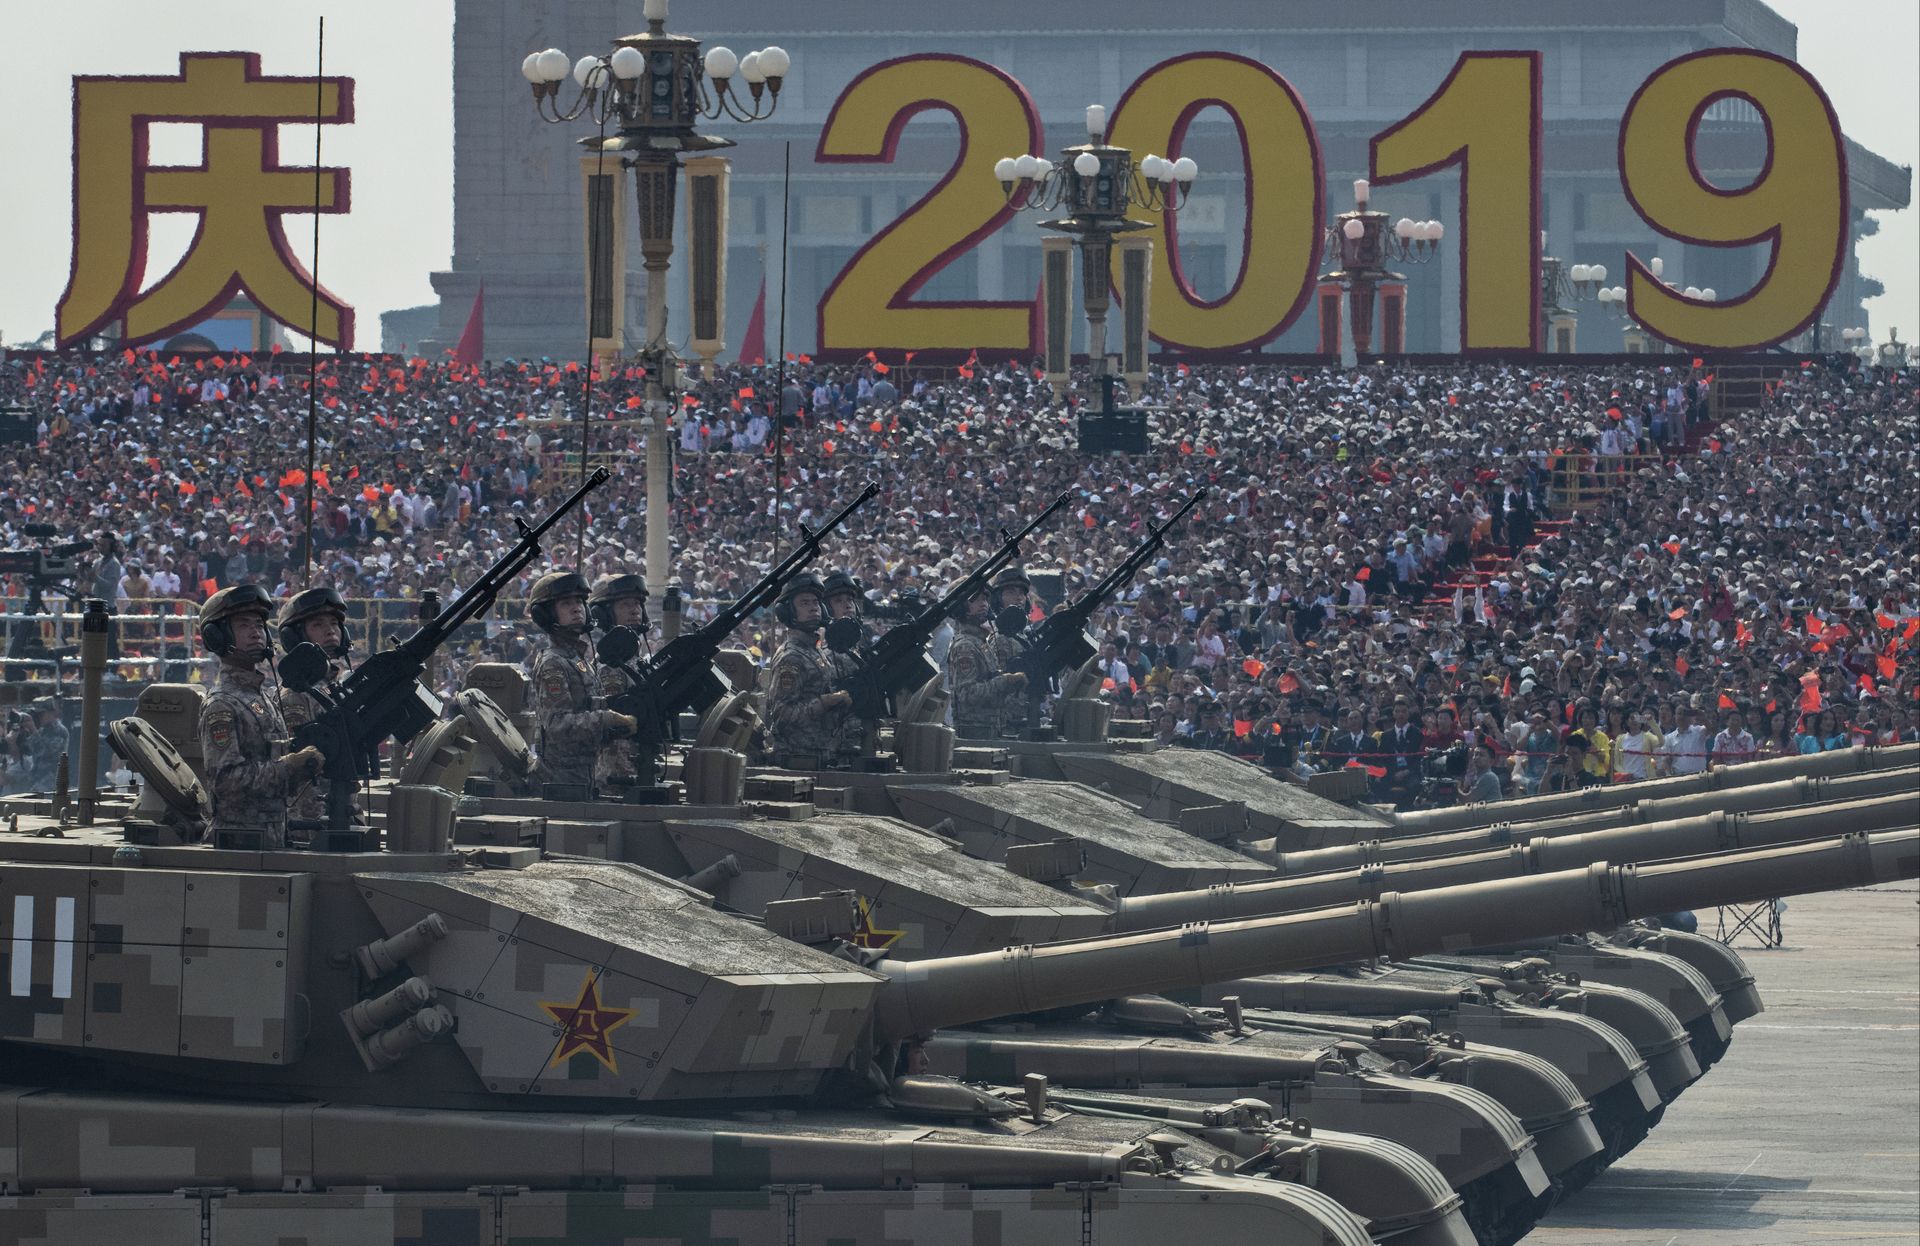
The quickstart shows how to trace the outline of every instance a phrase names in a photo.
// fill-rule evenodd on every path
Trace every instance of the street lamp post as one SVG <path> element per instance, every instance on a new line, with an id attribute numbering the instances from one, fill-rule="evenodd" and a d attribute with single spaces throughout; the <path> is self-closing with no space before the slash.
<path id="1" fill-rule="evenodd" d="M 646 575 L 654 592 L 661 592 L 668 581 L 672 421 L 677 401 L 678 363 L 667 337 L 667 275 L 672 254 L 677 183 L 682 154 L 711 152 L 735 145 L 731 139 L 696 133 L 696 122 L 724 117 L 748 123 L 772 116 L 791 63 L 786 51 L 772 46 L 742 57 L 719 45 L 701 54 L 700 40 L 665 32 L 668 0 L 645 0 L 646 31 L 617 39 L 610 53 L 572 61 L 555 47 L 527 55 L 522 65 L 537 113 L 547 122 L 564 123 L 585 117 L 600 131 L 579 141 L 588 152 L 620 161 L 634 171 L 643 265 L 647 280 L 645 344 L 639 353 L 646 375 Z M 562 107 L 559 94 L 568 76 L 578 85 L 572 105 Z"/>
<path id="2" fill-rule="evenodd" d="M 1087 143 L 1062 149 L 1058 162 L 1029 154 L 998 159 L 993 169 L 1011 208 L 1049 213 L 1064 210 L 1065 216 L 1040 222 L 1040 227 L 1066 235 L 1078 248 L 1082 263 L 1083 301 L 1088 323 L 1090 368 L 1095 379 L 1107 375 L 1106 320 L 1110 305 L 1110 265 L 1115 237 L 1152 227 L 1149 223 L 1129 218 L 1130 209 L 1139 208 L 1149 212 L 1174 212 L 1186 201 L 1199 168 L 1189 156 L 1170 160 L 1151 154 L 1136 164 L 1131 150 L 1105 144 L 1106 109 L 1094 104 L 1086 109 Z"/>
<path id="3" fill-rule="evenodd" d="M 1391 223 L 1388 214 L 1369 209 L 1370 183 L 1362 178 L 1353 182 L 1355 209 L 1338 215 L 1323 237 L 1324 263 L 1335 266 L 1319 277 L 1320 284 L 1341 286 L 1347 297 L 1349 330 L 1357 358 L 1371 353 L 1374 311 L 1381 283 L 1406 281 L 1404 275 L 1388 270 L 1387 263 L 1426 263 L 1436 255 L 1445 227 L 1436 220 L 1414 221 L 1405 217 Z"/>
<path id="4" fill-rule="evenodd" d="M 1595 300 L 1612 316 L 1626 320 L 1622 331 L 1628 353 L 1663 353 L 1667 343 L 1631 319 L 1627 306 L 1628 293 L 1624 286 L 1607 287 L 1602 283 L 1594 293 Z M 1683 290 L 1674 283 L 1663 281 L 1664 262 L 1660 256 L 1653 256 L 1647 262 L 1648 271 L 1656 280 L 1688 298 L 1710 302 L 1717 300 L 1717 293 L 1713 288 L 1687 287 Z M 1598 271 L 1595 282 L 1604 282 L 1606 273 L 1604 266 L 1592 266 Z"/>
<path id="5" fill-rule="evenodd" d="M 1568 304 L 1595 300 L 1607 302 L 1605 284 L 1608 274 L 1605 265 L 1567 264 L 1562 258 L 1546 254 L 1546 236 L 1542 232 L 1540 268 L 1541 294 L 1541 341 L 1545 350 L 1555 353 L 1573 353 L 1578 314 Z"/>

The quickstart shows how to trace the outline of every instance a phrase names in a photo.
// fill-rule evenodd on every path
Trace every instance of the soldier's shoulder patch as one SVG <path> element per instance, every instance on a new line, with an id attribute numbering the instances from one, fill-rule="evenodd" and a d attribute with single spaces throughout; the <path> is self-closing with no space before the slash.
<path id="1" fill-rule="evenodd" d="M 216 749 L 224 749 L 232 743 L 235 729 L 235 712 L 232 706 L 224 701 L 215 701 L 209 704 L 202 718 L 202 729 L 210 745 Z"/>
<path id="2" fill-rule="evenodd" d="M 803 681 L 803 674 L 793 662 L 777 662 L 771 673 L 771 694 L 777 697 L 791 694 Z"/>
<path id="3" fill-rule="evenodd" d="M 536 672 L 536 688 L 541 696 L 548 699 L 566 699 L 569 694 L 567 674 L 563 666 L 556 664 L 543 664 Z"/>

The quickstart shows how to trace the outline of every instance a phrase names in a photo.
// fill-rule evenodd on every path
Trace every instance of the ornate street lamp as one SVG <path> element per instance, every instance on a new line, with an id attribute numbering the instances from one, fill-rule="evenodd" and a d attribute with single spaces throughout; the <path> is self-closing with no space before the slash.
<path id="1" fill-rule="evenodd" d="M 538 116 L 559 124 L 585 118 L 600 131 L 579 141 L 588 152 L 631 168 L 635 178 L 643 265 L 647 278 L 647 324 L 641 358 L 647 374 L 647 578 L 658 593 L 666 583 L 670 555 L 667 524 L 671 459 L 670 424 L 676 408 L 677 364 L 667 337 L 667 274 L 672 253 L 677 180 L 683 153 L 707 153 L 735 145 L 730 139 L 696 133 L 696 122 L 726 117 L 747 123 L 772 116 L 791 63 L 786 51 L 772 46 L 740 57 L 724 46 L 701 52 L 700 40 L 665 32 L 668 0 L 645 0 L 646 31 L 617 39 L 610 53 L 571 60 L 556 47 L 530 54 L 521 64 Z M 724 262 L 724 207 L 702 214 L 696 202 L 695 218 L 712 237 L 694 237 L 696 256 L 715 266 Z M 562 86 L 570 76 L 576 87 L 571 104 L 561 104 Z M 724 184 L 706 198 L 724 201 Z M 615 247 L 613 240 L 590 241 L 590 246 Z M 608 231 L 618 235 L 617 222 L 609 222 Z"/>
<path id="2" fill-rule="evenodd" d="M 1105 144 L 1106 108 L 1093 104 L 1086 109 L 1087 143 L 1062 149 L 1058 162 L 1029 154 L 999 159 L 993 167 L 1009 205 L 1017 210 L 1066 213 L 1056 219 L 1040 221 L 1040 227 L 1063 234 L 1080 251 L 1091 370 L 1096 378 L 1107 374 L 1105 335 L 1109 298 L 1111 254 L 1116 237 L 1152 227 L 1146 222 L 1128 218 L 1130 211 L 1173 212 L 1186 202 L 1199 168 L 1189 156 L 1170 160 L 1151 153 L 1136 164 L 1131 150 Z"/>
<path id="3" fill-rule="evenodd" d="M 1391 223 L 1388 214 L 1369 210 L 1370 184 L 1363 178 L 1353 182 L 1355 209 L 1337 216 L 1323 234 L 1324 263 L 1333 267 L 1319 278 L 1320 284 L 1343 287 L 1347 296 L 1349 328 L 1357 357 L 1371 353 L 1374 310 L 1380 286 L 1387 282 L 1404 283 L 1405 276 L 1387 269 L 1389 263 L 1427 263 L 1435 257 L 1445 232 L 1443 224 L 1435 220 L 1415 221 L 1405 217 Z"/>
<path id="4" fill-rule="evenodd" d="M 1667 343 L 1630 318 L 1627 308 L 1628 295 L 1625 286 L 1600 286 L 1594 294 L 1595 300 L 1612 316 L 1626 320 L 1623 331 L 1628 353 L 1664 353 Z M 1717 292 L 1711 287 L 1679 287 L 1674 283 L 1662 280 L 1662 284 L 1688 298 L 1712 302 L 1717 299 Z M 1652 256 L 1647 263 L 1648 272 L 1656 279 L 1662 279 L 1665 264 L 1660 256 Z M 1599 271 L 1598 281 L 1605 281 L 1605 266 L 1595 266 Z"/>

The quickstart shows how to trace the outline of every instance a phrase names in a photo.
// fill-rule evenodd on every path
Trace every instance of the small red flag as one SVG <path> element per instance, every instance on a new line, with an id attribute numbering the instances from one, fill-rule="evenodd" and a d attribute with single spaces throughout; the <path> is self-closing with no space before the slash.
<path id="1" fill-rule="evenodd" d="M 1684 655 L 1676 656 L 1674 664 L 1675 672 L 1684 677 L 1690 672 L 1690 665 Z"/>
<path id="2" fill-rule="evenodd" d="M 1686 614 L 1686 609 L 1677 607 L 1669 612 L 1669 618 L 1676 621 L 1683 619 Z"/>
<path id="3" fill-rule="evenodd" d="M 1283 673 L 1278 684 L 1279 691 L 1283 694 L 1290 695 L 1298 691 L 1301 685 L 1299 681 L 1291 672 Z"/>
<path id="4" fill-rule="evenodd" d="M 1248 658 L 1242 662 L 1242 669 L 1250 678 L 1258 679 L 1265 669 L 1262 662 L 1254 658 Z"/>
<path id="5" fill-rule="evenodd" d="M 1737 708 L 1737 703 L 1723 691 L 1719 697 L 1718 704 L 1719 708 L 1725 710 L 1733 710 Z"/>
<path id="6" fill-rule="evenodd" d="M 1876 665 L 1882 677 L 1889 681 L 1895 680 L 1897 665 L 1895 657 L 1890 654 L 1876 657 Z"/>
<path id="7" fill-rule="evenodd" d="M 1365 582 L 1370 580 L 1371 570 L 1369 566 L 1362 566 L 1355 574 L 1355 580 L 1361 582 Z"/>
<path id="8" fill-rule="evenodd" d="M 1805 617 L 1804 627 L 1808 635 L 1819 636 L 1825 629 L 1825 624 L 1815 616 L 1810 614 Z"/>
<path id="9" fill-rule="evenodd" d="M 1252 723 L 1246 720 L 1235 719 L 1233 725 L 1234 735 L 1238 738 L 1245 738 L 1251 733 L 1252 727 Z"/>
<path id="10" fill-rule="evenodd" d="M 1387 771 L 1384 766 L 1364 766 L 1365 772 L 1371 777 L 1377 779 L 1382 779 L 1386 777 Z"/>
<path id="11" fill-rule="evenodd" d="M 1884 630 L 1892 630 L 1898 625 L 1896 620 L 1882 613 L 1875 612 L 1875 620 L 1878 627 Z"/>

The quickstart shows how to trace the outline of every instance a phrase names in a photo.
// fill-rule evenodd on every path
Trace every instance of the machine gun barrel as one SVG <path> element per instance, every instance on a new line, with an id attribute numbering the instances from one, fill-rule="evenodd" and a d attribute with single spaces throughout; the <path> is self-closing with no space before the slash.
<path id="1" fill-rule="evenodd" d="M 609 477 L 605 468 L 597 470 L 562 503 L 531 528 L 522 521 L 518 541 L 450 605 L 393 648 L 374 653 L 351 672 L 328 707 L 294 733 L 294 747 L 317 746 L 325 757 L 323 773 L 328 783 L 328 823 L 336 829 L 344 829 L 350 821 L 352 787 L 369 772 L 376 748 L 385 739 L 409 740 L 438 716 L 439 700 L 418 682 L 430 655 L 463 624 L 483 613 L 540 552 L 540 538 Z M 300 645 L 282 661 L 280 670 L 292 686 L 312 691 L 326 664 L 315 646 Z"/>
<path id="2" fill-rule="evenodd" d="M 891 714 L 897 699 L 909 695 L 938 674 L 923 653 L 933 633 L 954 608 L 986 587 L 991 577 L 1018 556 L 1021 542 L 1065 505 L 1070 495 L 1063 493 L 1015 533 L 1003 536 L 1002 543 L 938 600 L 891 629 L 857 653 L 863 666 L 846 688 L 854 697 L 853 714 L 869 720 Z"/>
<path id="3" fill-rule="evenodd" d="M 600 659 L 626 668 L 632 688 L 611 702 L 612 709 L 636 717 L 640 742 L 657 752 L 659 743 L 670 736 L 679 713 L 686 710 L 704 711 L 728 691 L 723 677 L 713 670 L 712 662 L 725 638 L 754 612 L 774 602 L 784 585 L 815 559 L 824 539 L 879 491 L 870 483 L 859 495 L 815 530 L 801 526 L 802 541 L 762 578 L 697 630 L 681 633 L 639 667 L 627 667 L 635 653 L 610 650 L 605 639 L 600 646 Z"/>
<path id="4" fill-rule="evenodd" d="M 1196 507 L 1209 491 L 1204 486 L 1193 493 L 1168 519 L 1150 529 L 1149 533 L 1119 565 L 1066 606 L 1020 634 L 1025 651 L 1015 667 L 1027 677 L 1027 691 L 1030 698 L 1042 697 L 1055 674 L 1079 666 L 1096 652 L 1085 631 L 1094 612 L 1122 588 L 1163 545 L 1166 533 Z"/>
<path id="5" fill-rule="evenodd" d="M 876 999 L 875 1034 L 884 1041 L 899 1040 L 949 1027 L 1131 994 L 1159 992 L 1266 974 L 1385 957 L 1399 959 L 1616 927 L 1634 918 L 1674 911 L 1913 879 L 1920 874 L 1920 831 L 1904 830 L 1820 840 L 1798 845 L 1641 865 L 1593 864 L 1583 869 L 1380 896 L 1378 900 L 1270 917 L 1209 923 L 885 966 L 889 976 Z"/>

